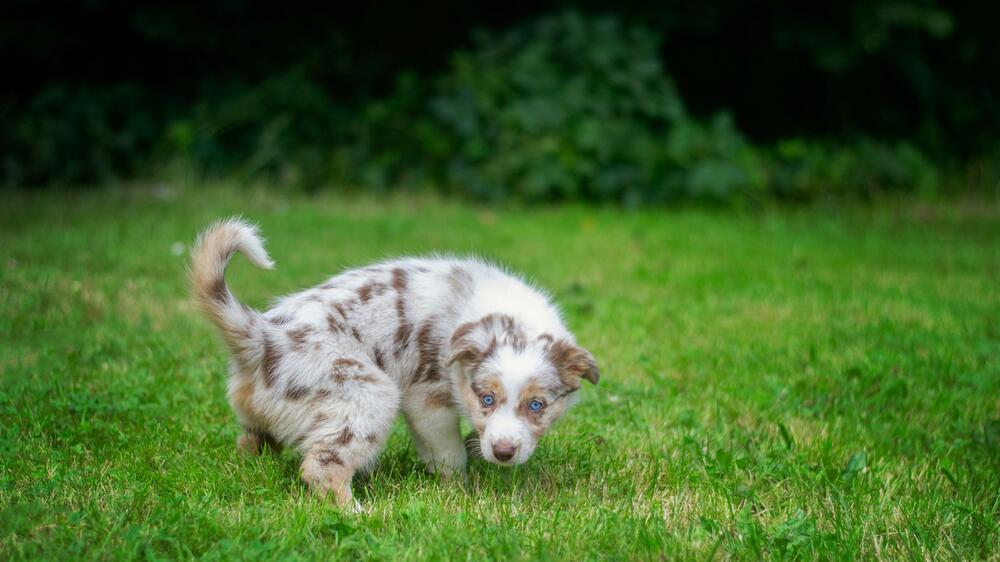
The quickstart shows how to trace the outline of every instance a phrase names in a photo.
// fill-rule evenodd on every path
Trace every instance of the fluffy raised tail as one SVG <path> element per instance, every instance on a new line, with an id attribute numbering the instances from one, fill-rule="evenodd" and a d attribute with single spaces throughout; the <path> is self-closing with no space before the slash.
<path id="1" fill-rule="evenodd" d="M 254 328 L 260 314 L 240 303 L 230 291 L 225 281 L 225 270 L 234 253 L 238 251 L 245 255 L 254 265 L 266 269 L 272 269 L 274 265 L 267 254 L 256 226 L 239 218 L 228 218 L 213 224 L 198 237 L 192 254 L 191 279 L 196 298 L 202 310 L 222 332 L 225 339 L 236 354 L 254 350 L 258 330 Z"/>

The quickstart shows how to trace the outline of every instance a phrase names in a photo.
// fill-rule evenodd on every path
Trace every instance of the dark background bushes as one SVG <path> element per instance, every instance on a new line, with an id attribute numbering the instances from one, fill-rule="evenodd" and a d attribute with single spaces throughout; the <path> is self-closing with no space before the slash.
<path id="1" fill-rule="evenodd" d="M 651 204 L 694 199 L 727 203 L 763 199 L 807 200 L 827 196 L 867 196 L 886 191 L 927 193 L 941 188 L 942 178 L 974 167 L 972 185 L 990 184 L 998 139 L 1000 39 L 993 28 L 1000 11 L 993 3 L 900 1 L 818 3 L 774 2 L 659 3 L 653 7 L 604 2 L 509 3 L 502 5 L 380 3 L 371 6 L 230 1 L 200 4 L 95 0 L 69 3 L 12 2 L 0 28 L 8 80 L 0 100 L 3 183 L 26 187 L 64 183 L 81 186 L 111 179 L 156 176 L 175 163 L 206 176 L 234 176 L 311 189 L 348 185 L 377 190 L 400 186 L 437 188 L 482 199 L 582 200 Z"/>

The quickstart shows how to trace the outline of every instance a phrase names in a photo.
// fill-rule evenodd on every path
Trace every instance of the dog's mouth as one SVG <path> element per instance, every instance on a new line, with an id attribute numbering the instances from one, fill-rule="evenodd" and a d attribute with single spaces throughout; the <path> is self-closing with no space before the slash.
<path id="1" fill-rule="evenodd" d="M 506 467 L 512 467 L 518 465 L 519 463 L 516 458 L 512 458 L 507 460 L 503 460 L 496 458 L 488 458 L 480 452 L 480 458 L 491 464 Z"/>

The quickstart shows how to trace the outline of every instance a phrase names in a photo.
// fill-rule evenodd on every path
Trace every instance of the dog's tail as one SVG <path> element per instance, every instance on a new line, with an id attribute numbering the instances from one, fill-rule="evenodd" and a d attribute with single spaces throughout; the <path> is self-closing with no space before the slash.
<path id="1" fill-rule="evenodd" d="M 229 218 L 217 222 L 204 231 L 198 238 L 193 249 L 190 276 L 197 302 L 203 311 L 221 331 L 226 341 L 237 355 L 255 351 L 260 316 L 258 312 L 240 303 L 230 291 L 225 281 L 225 270 L 234 253 L 238 251 L 245 255 L 253 265 L 266 269 L 272 269 L 274 265 L 266 251 L 256 226 L 240 218 Z"/>

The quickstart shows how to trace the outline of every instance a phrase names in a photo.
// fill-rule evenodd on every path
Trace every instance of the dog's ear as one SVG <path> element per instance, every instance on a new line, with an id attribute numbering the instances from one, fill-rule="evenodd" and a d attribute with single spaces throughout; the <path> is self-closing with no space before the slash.
<path id="1" fill-rule="evenodd" d="M 459 326 L 454 332 L 451 339 L 451 354 L 446 364 L 449 367 L 457 363 L 470 370 L 474 370 L 492 352 L 491 348 L 496 345 L 496 337 L 483 322 L 469 322 Z"/>
<path id="2" fill-rule="evenodd" d="M 547 353 L 549 361 L 556 369 L 562 382 L 569 387 L 575 389 L 580 387 L 580 378 L 584 379 L 596 385 L 600 377 L 600 371 L 595 359 L 589 351 L 559 338 L 549 346 Z"/>
<path id="3" fill-rule="evenodd" d="M 451 353 L 447 365 L 458 363 L 464 366 L 468 370 L 474 370 L 500 346 L 508 345 L 523 349 L 526 344 L 526 338 L 523 331 L 511 316 L 498 313 L 494 313 L 485 316 L 477 322 L 471 322 L 460 325 L 453 334 L 451 340 Z"/>

